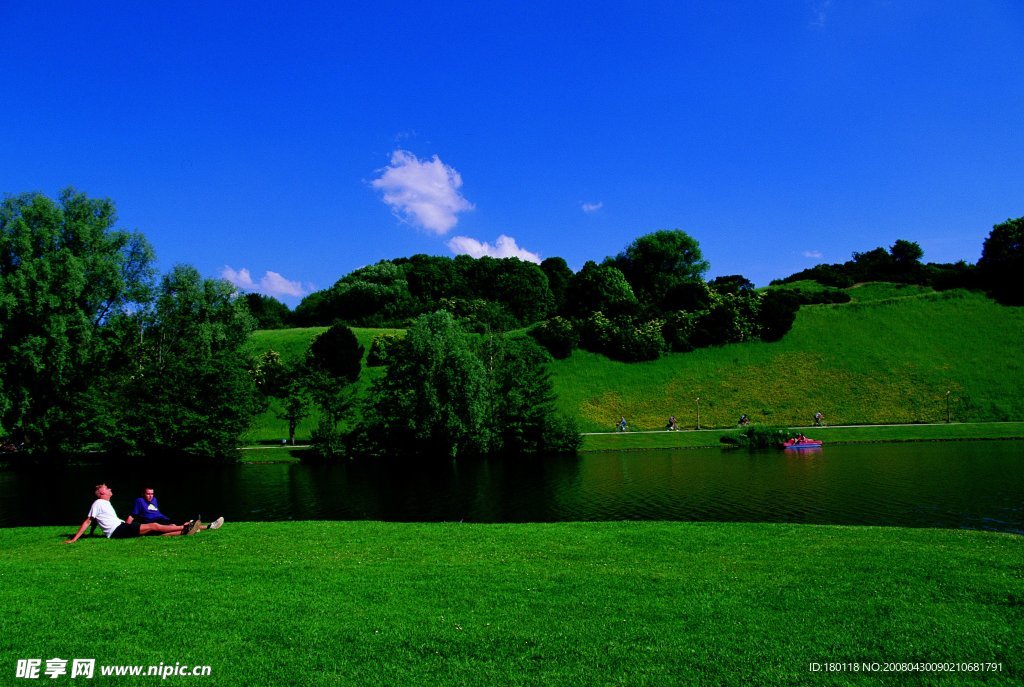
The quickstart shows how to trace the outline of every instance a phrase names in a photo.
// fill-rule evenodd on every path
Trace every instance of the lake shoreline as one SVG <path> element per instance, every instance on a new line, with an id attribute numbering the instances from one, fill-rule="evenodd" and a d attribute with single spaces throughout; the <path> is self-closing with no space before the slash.
<path id="1" fill-rule="evenodd" d="M 981 423 L 854 425 L 816 427 L 808 426 L 791 428 L 824 440 L 824 445 L 922 443 L 937 443 L 967 441 L 1024 441 L 1024 422 L 987 422 Z M 740 429 L 716 429 L 660 430 L 648 430 L 635 432 L 583 433 L 583 443 L 579 454 L 657 450 L 706 449 L 712 448 L 733 449 L 740 448 L 721 441 L 722 437 L 736 436 Z M 313 449 L 311 444 L 299 444 L 294 446 L 264 445 L 239 446 L 240 456 L 236 462 L 242 464 L 284 464 L 301 462 L 301 457 L 294 454 Z M 46 462 L 34 461 L 19 466 L 17 458 L 0 457 L 0 470 L 44 466 Z M 134 461 L 119 458 L 114 460 L 83 460 L 79 459 L 66 461 L 63 465 L 96 465 L 130 463 Z"/>

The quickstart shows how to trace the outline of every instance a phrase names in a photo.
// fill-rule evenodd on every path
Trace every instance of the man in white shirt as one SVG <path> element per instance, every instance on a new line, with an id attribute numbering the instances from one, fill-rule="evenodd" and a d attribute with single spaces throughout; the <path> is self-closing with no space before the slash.
<path id="1" fill-rule="evenodd" d="M 110 502 L 113 491 L 105 483 L 95 486 L 95 493 L 96 499 L 92 505 L 88 514 L 78 531 L 73 537 L 65 542 L 69 544 L 78 540 L 95 520 L 108 538 L 131 538 L 153 533 L 157 533 L 167 536 L 176 536 L 198 532 L 201 524 L 198 520 L 188 522 L 184 525 L 168 525 L 156 523 L 126 523 L 119 518 Z"/>

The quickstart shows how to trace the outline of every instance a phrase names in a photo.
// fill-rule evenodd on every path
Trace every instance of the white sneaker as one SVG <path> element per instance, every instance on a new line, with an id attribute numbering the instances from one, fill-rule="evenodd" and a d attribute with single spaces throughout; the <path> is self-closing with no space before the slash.
<path id="1" fill-rule="evenodd" d="M 224 517 L 219 517 L 208 526 L 209 529 L 217 529 L 221 527 L 224 523 Z"/>

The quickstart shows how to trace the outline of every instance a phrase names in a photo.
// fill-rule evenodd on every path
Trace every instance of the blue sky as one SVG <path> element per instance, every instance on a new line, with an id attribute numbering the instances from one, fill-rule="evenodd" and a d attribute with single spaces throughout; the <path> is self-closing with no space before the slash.
<path id="1" fill-rule="evenodd" d="M 0 193 L 57 192 L 66 185 L 116 202 L 122 227 L 142 231 L 155 246 L 162 270 L 180 261 L 295 305 L 303 294 L 377 260 L 420 253 L 564 257 L 574 269 L 620 251 L 639 235 L 660 229 L 681 228 L 696 237 L 712 267 L 708 276 L 741 273 L 760 285 L 812 265 L 849 259 L 850 253 L 907 239 L 921 243 L 927 261 L 977 260 L 991 225 L 1024 213 L 1024 4 L 1016 0 L 783 0 L 751 2 L 296 3 L 234 2 L 0 2 L 0 70 L 5 76 L 0 118 Z"/>

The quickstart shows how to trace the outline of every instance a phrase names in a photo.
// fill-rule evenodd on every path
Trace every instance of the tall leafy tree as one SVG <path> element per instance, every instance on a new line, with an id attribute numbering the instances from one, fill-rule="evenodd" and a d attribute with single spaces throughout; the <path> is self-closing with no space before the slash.
<path id="1" fill-rule="evenodd" d="M 507 454 L 534 454 L 544 452 L 574 452 L 578 447 L 581 439 L 574 423 L 557 412 L 554 407 L 555 397 L 545 352 L 529 338 L 501 336 L 490 336 L 482 343 L 481 354 L 489 382 L 489 395 L 491 402 L 489 413 L 490 422 L 496 434 L 494 450 Z"/>
<path id="2" fill-rule="evenodd" d="M 418 254 L 406 259 L 398 259 L 394 261 L 405 269 L 409 292 L 416 301 L 416 314 L 435 311 L 443 298 L 464 298 L 470 295 L 465 280 L 467 275 L 452 258 Z"/>
<path id="3" fill-rule="evenodd" d="M 69 187 L 54 200 L 37 193 L 6 197 L 0 204 L 0 416 L 4 430 L 32 452 L 53 454 L 82 446 L 97 437 L 90 415 L 95 408 L 97 387 L 123 359 L 115 349 L 125 330 L 111 325 L 146 301 L 152 284 L 153 250 L 140 234 L 117 229 L 115 209 L 111 200 L 89 198 Z"/>
<path id="4" fill-rule="evenodd" d="M 1024 216 L 995 225 L 983 244 L 982 255 L 978 263 L 978 268 L 982 279 L 996 298 L 1005 304 L 1024 305 L 1024 278 Z"/>
<path id="5" fill-rule="evenodd" d="M 292 314 L 288 306 L 273 297 L 255 293 L 246 293 L 243 298 L 256 322 L 257 329 L 279 329 L 291 326 Z"/>
<path id="6" fill-rule="evenodd" d="M 563 258 L 559 257 L 548 257 L 540 263 L 540 267 L 547 277 L 549 286 L 554 300 L 554 308 L 556 312 L 561 312 L 564 307 L 567 289 L 573 273 Z"/>
<path id="7" fill-rule="evenodd" d="M 355 435 L 356 441 L 363 442 L 362 450 L 370 454 L 454 458 L 494 453 L 528 453 L 544 451 L 576 451 L 580 439 L 574 424 L 554 411 L 552 385 L 545 366 L 546 356 L 530 339 L 493 335 L 483 339 L 467 335 L 450 313 L 444 311 L 418 317 L 403 339 L 394 343 L 395 350 L 384 376 L 374 382 L 363 414 L 364 422 Z"/>
<path id="8" fill-rule="evenodd" d="M 359 377 L 364 349 L 351 329 L 342 323 L 337 323 L 314 339 L 307 354 L 304 385 L 321 410 L 320 423 L 312 435 L 320 455 L 331 456 L 341 452 L 341 435 L 338 424 L 344 414 L 352 406 L 351 385 Z"/>
<path id="9" fill-rule="evenodd" d="M 917 242 L 899 239 L 890 247 L 889 251 L 895 265 L 904 271 L 910 270 L 920 265 L 920 262 L 924 255 L 924 251 Z"/>
<path id="10" fill-rule="evenodd" d="M 554 298 L 546 275 L 538 265 L 515 258 L 500 259 L 494 271 L 494 299 L 504 304 L 519 325 L 531 324 L 547 317 L 554 307 Z"/>
<path id="11" fill-rule="evenodd" d="M 374 453 L 400 452 L 408 455 L 454 458 L 488 452 L 494 446 L 494 432 L 489 417 L 491 402 L 486 368 L 474 350 L 469 337 L 461 328 L 450 313 L 441 311 L 419 317 L 399 342 L 385 375 L 372 385 L 363 428 L 368 450 Z"/>
<path id="12" fill-rule="evenodd" d="M 569 283 L 566 296 L 566 314 L 577 317 L 586 317 L 595 312 L 601 312 L 611 317 L 635 314 L 639 303 L 625 275 L 617 268 L 609 265 L 598 265 L 592 261 L 588 261 L 579 272 L 574 275 Z"/>
<path id="13" fill-rule="evenodd" d="M 222 280 L 203 279 L 194 267 L 178 265 L 162 278 L 153 307 L 134 316 L 139 328 L 137 371 L 126 380 L 121 390 L 123 397 L 120 420 L 110 431 L 109 444 L 114 451 L 130 454 L 181 453 L 218 459 L 234 456 L 241 436 L 260 407 L 260 397 L 244 348 L 255 323 L 243 300 L 236 298 L 234 287 Z"/>
<path id="14" fill-rule="evenodd" d="M 703 276 L 710 266 L 704 259 L 697 241 L 687 233 L 677 229 L 656 231 L 638 238 L 610 262 L 622 271 L 642 305 L 659 312 L 663 312 L 680 308 L 678 293 L 703 281 Z"/>

